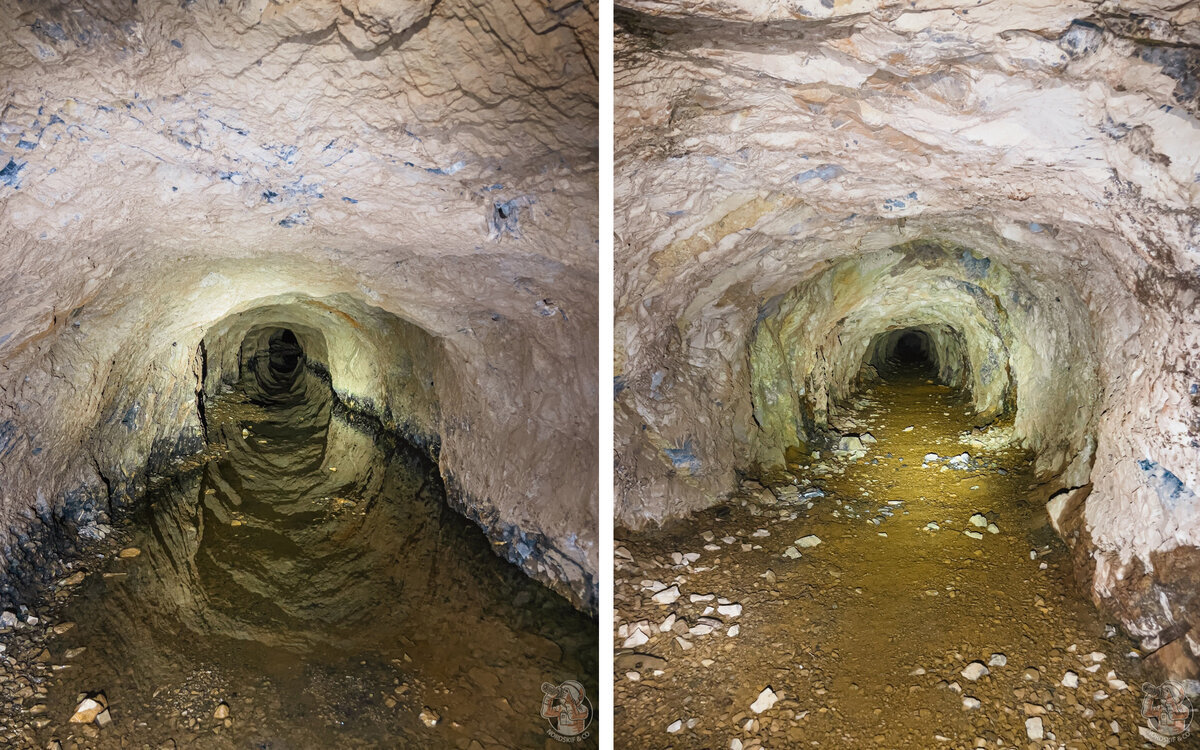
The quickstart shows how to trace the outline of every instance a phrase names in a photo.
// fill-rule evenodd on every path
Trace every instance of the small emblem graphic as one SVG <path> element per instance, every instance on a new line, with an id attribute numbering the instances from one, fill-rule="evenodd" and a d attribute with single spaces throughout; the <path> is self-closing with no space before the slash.
<path id="1" fill-rule="evenodd" d="M 1158 687 L 1147 682 L 1142 686 L 1143 696 L 1141 712 L 1148 722 L 1150 729 L 1166 737 L 1177 737 L 1189 731 L 1192 718 L 1192 706 L 1179 684 L 1172 681 L 1167 681 Z"/>
<path id="2" fill-rule="evenodd" d="M 585 693 L 584 687 L 578 681 L 568 680 L 557 686 L 547 682 L 541 685 L 543 696 L 541 708 L 541 716 L 551 722 L 551 729 L 547 730 L 548 735 L 562 742 L 578 742 L 588 737 L 587 729 L 590 724 L 592 716 L 592 706 Z"/>

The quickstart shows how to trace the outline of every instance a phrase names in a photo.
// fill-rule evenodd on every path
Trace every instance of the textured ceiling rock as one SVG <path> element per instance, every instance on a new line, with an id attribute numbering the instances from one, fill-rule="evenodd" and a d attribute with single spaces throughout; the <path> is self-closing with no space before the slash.
<path id="1" fill-rule="evenodd" d="M 617 516 L 621 523 L 638 527 L 713 504 L 735 489 L 738 473 L 778 465 L 789 447 L 820 441 L 835 424 L 829 407 L 845 394 L 878 333 L 903 325 L 952 330 L 972 365 L 974 400 L 983 420 L 1000 405 L 1015 416 L 1013 435 L 1037 454 L 1036 466 L 1051 488 L 1092 487 L 1086 500 L 1070 504 L 1080 522 L 1069 538 L 1095 595 L 1149 646 L 1200 624 L 1200 605 L 1180 580 L 1200 545 L 1200 126 L 1197 120 L 1200 3 L 1007 3 L 729 2 L 696 3 L 625 0 L 618 12 L 616 79 L 616 362 Z M 1154 563 L 1170 557 L 1169 583 Z M 1200 654 L 1200 626 L 1187 643 Z"/>
<path id="2" fill-rule="evenodd" d="M 594 606 L 596 552 L 596 164 L 597 134 L 595 3 L 347 1 L 257 2 L 4 3 L 0 49 L 0 217 L 6 230 L 0 242 L 0 524 L 11 570 L 47 534 L 63 546 L 75 530 L 106 514 L 104 487 L 137 489 L 158 459 L 196 449 L 200 343 L 215 341 L 214 362 L 241 343 L 215 333 L 271 324 L 303 326 L 325 354 L 335 390 L 398 428 L 441 445 L 441 466 L 464 512 L 481 522 L 506 556 L 584 605 Z"/>

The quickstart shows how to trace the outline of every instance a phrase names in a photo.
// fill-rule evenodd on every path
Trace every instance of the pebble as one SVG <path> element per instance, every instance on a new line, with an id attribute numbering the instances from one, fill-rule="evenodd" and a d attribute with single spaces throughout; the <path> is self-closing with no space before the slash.
<path id="1" fill-rule="evenodd" d="M 667 730 L 666 728 L 667 733 L 673 734 L 677 733 L 681 731 L 683 727 L 683 721 L 680 719 L 675 720 L 675 721 L 668 725 Z"/>
<path id="2" fill-rule="evenodd" d="M 1007 665 L 1007 658 L 1005 654 L 1001 653 L 993 653 L 989 659 L 988 666 L 992 666 L 1003 667 Z"/>
<path id="3" fill-rule="evenodd" d="M 737 617 L 741 615 L 743 610 L 741 604 L 728 604 L 724 605 L 718 606 L 717 611 L 722 615 L 729 617 Z"/>
<path id="4" fill-rule="evenodd" d="M 141 549 L 134 547 L 131 547 L 120 550 L 119 557 L 123 559 L 128 559 L 135 558 L 141 554 Z"/>
<path id="5" fill-rule="evenodd" d="M 1069 688 L 1077 688 L 1079 683 L 1078 675 L 1072 671 L 1067 671 L 1064 675 L 1061 681 L 1062 685 Z"/>
<path id="6" fill-rule="evenodd" d="M 964 709 L 969 710 L 977 709 L 981 706 L 981 702 L 977 699 L 973 697 L 968 696 L 963 698 L 962 703 Z"/>
<path id="7" fill-rule="evenodd" d="M 975 681 L 991 673 L 988 669 L 981 661 L 974 661 L 969 664 L 962 670 L 961 675 L 965 678 L 971 681 Z"/>
<path id="8" fill-rule="evenodd" d="M 81 700 L 74 713 L 69 720 L 70 723 L 77 723 L 88 724 L 94 721 L 99 714 L 107 708 L 106 702 L 102 694 L 98 694 L 93 697 L 87 697 Z"/>
<path id="9" fill-rule="evenodd" d="M 434 710 L 426 706 L 419 714 L 420 719 L 427 727 L 432 728 L 437 725 L 441 718 Z"/>
<path id="10" fill-rule="evenodd" d="M 975 513 L 970 517 L 969 521 L 972 525 L 981 528 L 988 526 L 988 521 L 986 517 L 979 513 Z"/>
<path id="11" fill-rule="evenodd" d="M 664 605 L 668 605 L 673 603 L 679 598 L 680 594 L 679 590 L 677 586 L 672 586 L 653 595 L 652 600 L 657 603 Z"/>
<path id="12" fill-rule="evenodd" d="M 822 543 L 822 541 L 817 535 L 807 535 L 799 539 L 795 540 L 794 544 L 800 548 L 810 548 L 815 547 Z"/>
<path id="13" fill-rule="evenodd" d="M 789 546 L 783 553 L 784 557 L 791 559 L 797 559 L 801 557 L 801 554 L 798 549 L 794 546 Z"/>
<path id="14" fill-rule="evenodd" d="M 775 692 L 768 686 L 760 692 L 756 700 L 751 704 L 750 708 L 755 714 L 760 714 L 770 709 L 777 703 L 779 699 Z"/>
<path id="15" fill-rule="evenodd" d="M 967 536 L 974 539 L 983 539 L 983 533 L 969 529 L 962 532 Z"/>
<path id="16" fill-rule="evenodd" d="M 1026 719 L 1025 724 L 1027 736 L 1030 740 L 1037 741 L 1041 741 L 1044 737 L 1044 731 L 1041 717 L 1032 717 Z"/>

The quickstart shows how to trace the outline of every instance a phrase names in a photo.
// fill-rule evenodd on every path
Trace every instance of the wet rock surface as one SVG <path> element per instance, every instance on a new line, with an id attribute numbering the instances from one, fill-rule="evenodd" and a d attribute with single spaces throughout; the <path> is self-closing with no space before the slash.
<path id="1" fill-rule="evenodd" d="M 547 740 L 540 684 L 575 679 L 596 696 L 596 622 L 495 555 L 481 530 L 448 506 L 437 469 L 418 449 L 378 433 L 333 398 L 326 380 L 285 359 L 249 369 L 244 385 L 205 405 L 214 458 L 151 493 L 141 511 L 93 546 L 41 601 L 9 618 L 0 639 L 0 733 L 13 747 L 113 747 L 272 748 L 416 746 L 478 748 L 541 747 Z"/>
<path id="2" fill-rule="evenodd" d="M 1142 654 L 1099 615 L 1074 582 L 1069 552 L 1047 524 L 1043 510 L 1026 499 L 1034 481 L 1028 455 L 1015 449 L 991 450 L 971 423 L 970 400 L 921 376 L 881 382 L 854 397 L 843 416 L 878 439 L 864 453 L 814 454 L 761 481 L 746 480 L 732 502 L 649 531 L 616 534 L 616 746 L 632 748 L 754 748 L 819 746 L 908 748 L 957 747 L 1140 748 Z M 968 538 L 976 514 L 992 520 L 999 531 Z M 681 596 L 668 604 L 653 599 L 654 588 L 676 587 Z M 629 634 L 639 627 L 648 637 L 635 647 L 624 645 Z M 967 453 L 970 460 L 952 466 L 948 459 Z M 796 540 L 815 538 L 822 542 L 801 548 Z M 675 553 L 700 555 L 678 562 Z"/>

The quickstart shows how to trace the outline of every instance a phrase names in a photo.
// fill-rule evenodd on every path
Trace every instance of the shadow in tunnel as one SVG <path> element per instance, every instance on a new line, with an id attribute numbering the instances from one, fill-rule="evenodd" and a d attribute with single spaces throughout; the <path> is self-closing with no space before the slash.
<path id="1" fill-rule="evenodd" d="M 68 715 L 78 692 L 92 691 L 98 678 L 126 717 L 156 715 L 165 699 L 180 704 L 246 696 L 245 713 L 214 747 L 276 746 L 303 747 L 429 746 L 419 715 L 433 699 L 430 685 L 445 686 L 436 704 L 455 716 L 456 725 L 440 728 L 447 743 L 464 746 L 482 726 L 507 747 L 535 746 L 544 739 L 544 721 L 535 709 L 517 711 L 548 675 L 595 676 L 598 633 L 591 619 L 496 555 L 479 527 L 449 507 L 438 467 L 416 447 L 370 426 L 336 398 L 326 364 L 309 355 L 316 338 L 283 325 L 254 327 L 241 338 L 236 371 L 203 400 L 211 461 L 150 494 L 132 530 L 138 561 L 122 579 L 96 578 L 66 615 L 80 625 L 71 638 L 89 646 L 52 700 Z M 137 744 L 158 739 L 143 725 L 105 730 Z M 200 689 L 187 681 L 195 674 L 208 675 Z M 205 703 L 194 715 L 211 716 L 214 708 Z"/>

